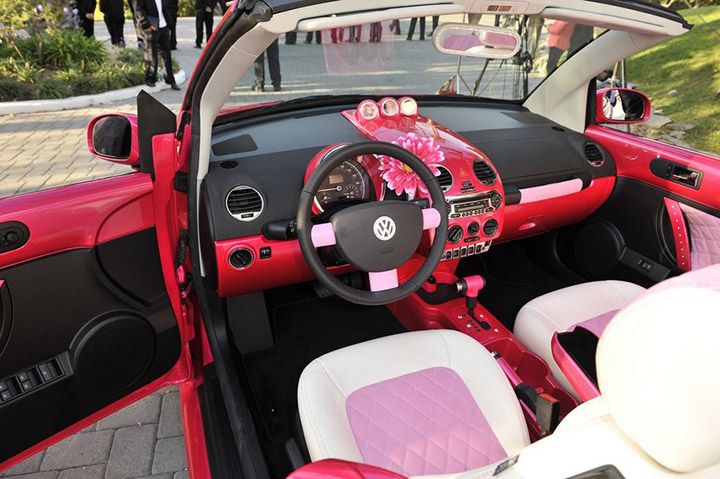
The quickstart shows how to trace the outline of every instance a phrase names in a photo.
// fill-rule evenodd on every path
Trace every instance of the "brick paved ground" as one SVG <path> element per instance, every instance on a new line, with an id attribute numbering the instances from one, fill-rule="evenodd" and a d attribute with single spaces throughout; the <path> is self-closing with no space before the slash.
<path id="1" fill-rule="evenodd" d="M 128 479 L 132 478 L 181 479 L 188 477 L 179 402 L 179 394 L 176 388 L 168 388 L 145 398 L 53 446 L 5 472 L 0 474 L 0 478 L 25 479 Z"/>

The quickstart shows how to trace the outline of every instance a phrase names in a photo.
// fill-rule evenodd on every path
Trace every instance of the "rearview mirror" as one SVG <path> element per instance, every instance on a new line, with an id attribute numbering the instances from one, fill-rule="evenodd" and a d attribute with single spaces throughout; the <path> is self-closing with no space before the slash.
<path id="1" fill-rule="evenodd" d="M 516 55 L 521 45 L 521 39 L 518 33 L 512 30 L 482 25 L 475 25 L 455 23 L 447 23 L 440 26 L 433 34 L 433 44 L 438 51 L 449 54 L 463 56 L 496 59 L 509 59 Z"/>
<path id="2" fill-rule="evenodd" d="M 628 124 L 639 123 L 647 120 L 651 113 L 651 106 L 649 98 L 641 92 L 635 90 L 624 88 L 607 88 L 596 91 L 596 123 L 617 124 Z"/>
<path id="3" fill-rule="evenodd" d="M 109 114 L 99 116 L 92 119 L 88 126 L 87 138 L 90 152 L 97 157 L 114 162 L 134 166 L 139 163 L 137 116 L 128 114 Z"/>

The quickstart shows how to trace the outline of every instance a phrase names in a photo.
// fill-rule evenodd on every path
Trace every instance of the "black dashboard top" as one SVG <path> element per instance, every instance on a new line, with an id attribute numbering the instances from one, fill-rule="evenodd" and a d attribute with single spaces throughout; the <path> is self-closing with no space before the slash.
<path id="1" fill-rule="evenodd" d="M 330 144 L 365 141 L 366 137 L 339 114 L 354 104 L 310 109 L 238 121 L 219 126 L 214 129 L 209 170 L 203 185 L 203 213 L 213 240 L 221 240 L 259 234 L 265 223 L 294 217 L 308 164 L 316 153 Z M 582 134 L 568 130 L 541 116 L 532 113 L 520 106 L 505 104 L 436 103 L 421 104 L 419 112 L 461 135 L 487 155 L 496 167 L 509 197 L 509 190 L 535 186 L 577 178 L 589 183 L 591 178 L 614 175 L 615 167 L 608 153 L 598 145 L 603 161 L 601 166 L 593 166 L 586 156 L 585 147 L 592 141 Z M 264 201 L 263 214 L 251 221 L 239 221 L 230 214 L 226 206 L 227 194 L 240 185 L 252 187 L 260 193 Z"/>

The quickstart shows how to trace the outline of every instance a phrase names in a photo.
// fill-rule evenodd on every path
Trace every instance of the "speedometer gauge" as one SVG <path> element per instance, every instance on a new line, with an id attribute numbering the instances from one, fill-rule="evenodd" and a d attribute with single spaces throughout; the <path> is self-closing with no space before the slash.
<path id="1" fill-rule="evenodd" d="M 343 162 L 337 167 L 332 170 L 322 183 L 316 194 L 315 201 L 317 207 L 322 211 L 329 205 L 349 200 L 366 200 L 370 199 L 370 180 L 368 175 L 362 166 L 355 161 L 348 160 Z"/>

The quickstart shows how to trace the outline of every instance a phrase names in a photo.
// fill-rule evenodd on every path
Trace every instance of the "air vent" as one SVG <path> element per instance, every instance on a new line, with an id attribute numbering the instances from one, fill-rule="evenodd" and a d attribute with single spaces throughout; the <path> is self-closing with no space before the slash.
<path id="1" fill-rule="evenodd" d="M 558 126 L 552 126 L 551 128 L 556 131 L 559 132 L 564 132 L 566 131 L 565 128 Z"/>
<path id="2" fill-rule="evenodd" d="M 495 183 L 496 177 L 494 170 L 485 162 L 480 160 L 478 160 L 473 163 L 473 171 L 478 180 L 480 180 L 483 184 L 487 185 L 491 185 Z"/>
<path id="3" fill-rule="evenodd" d="M 595 167 L 599 167 L 603 165 L 605 160 L 604 156 L 598 145 L 594 143 L 589 142 L 584 144 L 584 153 L 587 160 L 591 165 Z"/>
<path id="4" fill-rule="evenodd" d="M 441 166 L 437 166 L 438 170 L 440 171 L 440 175 L 436 177 L 438 182 L 440 185 L 443 192 L 448 192 L 451 188 L 453 183 L 453 179 L 452 175 L 449 170 Z"/>
<path id="5" fill-rule="evenodd" d="M 220 163 L 220 167 L 226 169 L 232 169 L 238 166 L 238 162 L 233 160 L 225 160 Z"/>
<path id="6" fill-rule="evenodd" d="M 239 186 L 230 191 L 227 197 L 226 202 L 227 210 L 233 217 L 241 221 L 251 221 L 258 217 L 262 212 L 264 207 L 264 200 L 257 190 L 248 186 Z"/>

